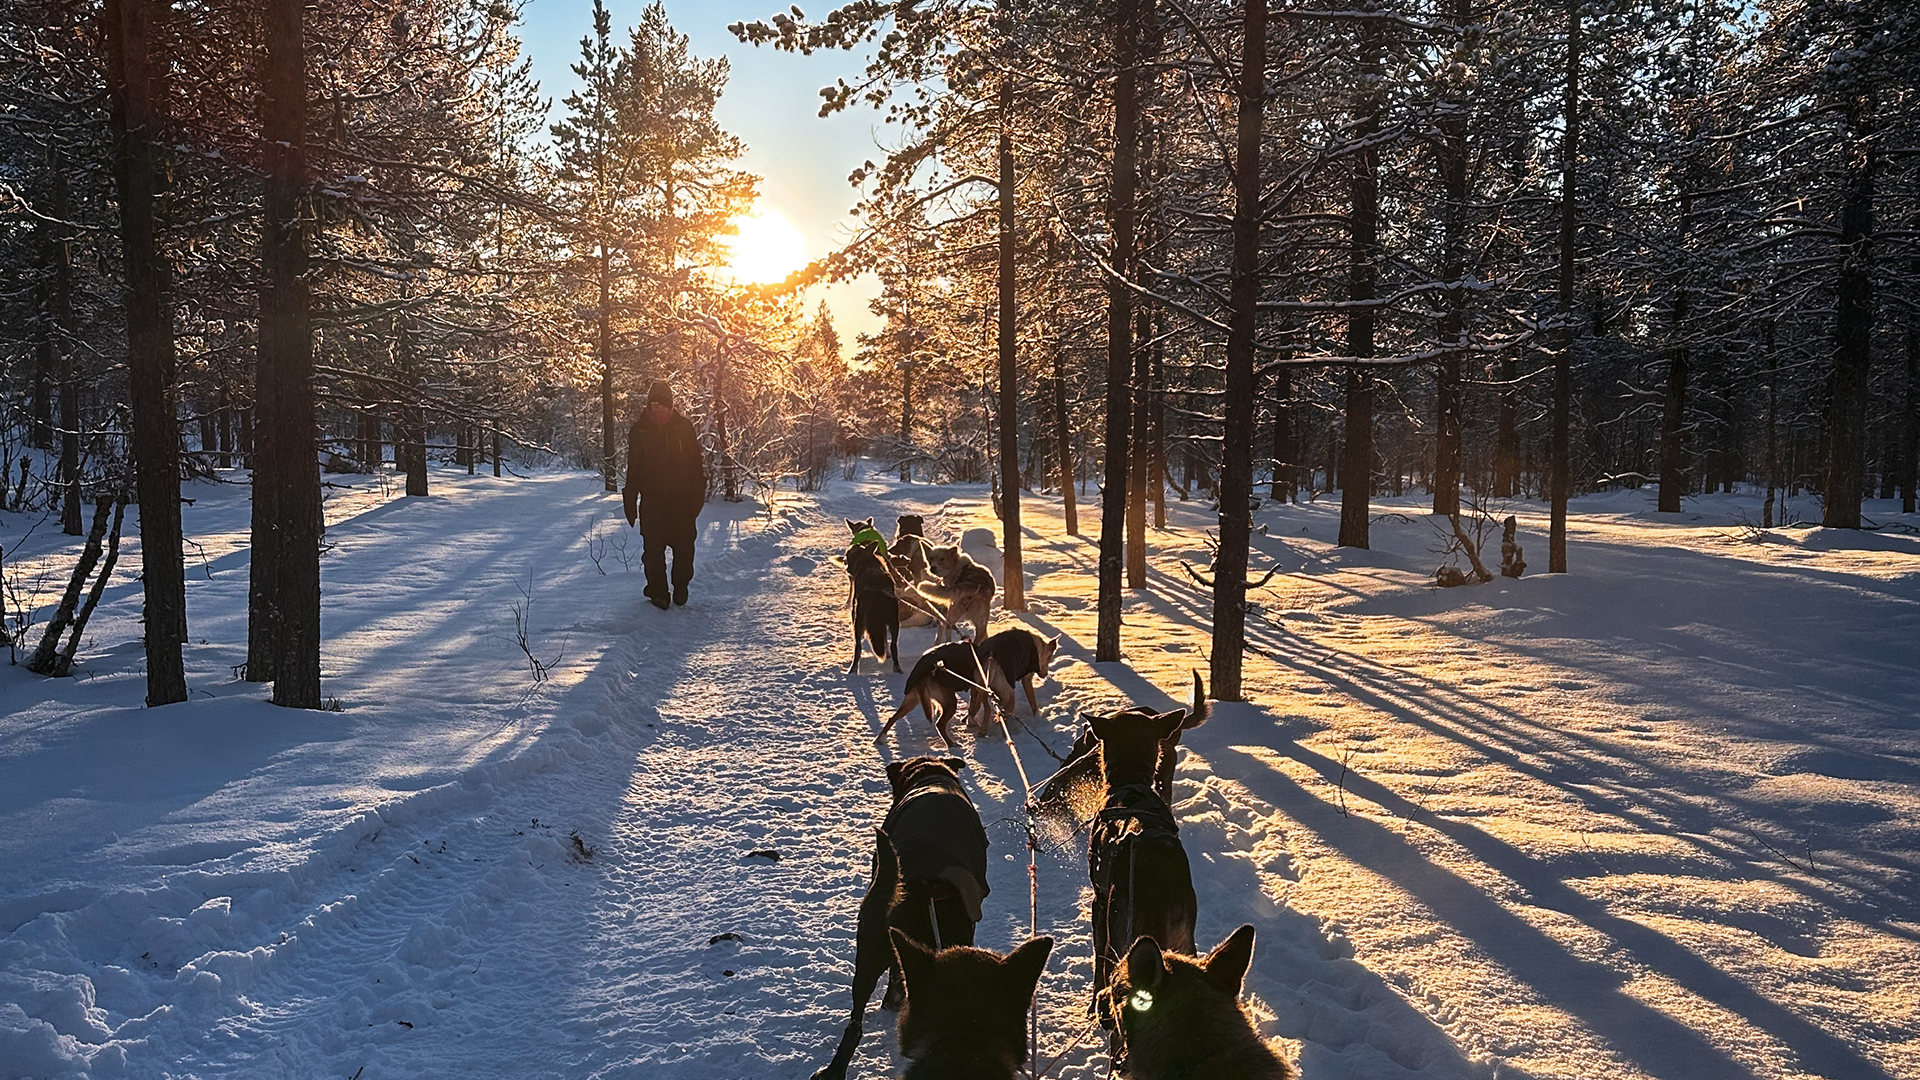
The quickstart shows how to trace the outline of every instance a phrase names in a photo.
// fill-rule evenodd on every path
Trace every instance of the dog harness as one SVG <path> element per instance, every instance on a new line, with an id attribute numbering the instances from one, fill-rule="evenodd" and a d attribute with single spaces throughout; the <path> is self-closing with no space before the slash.
<path id="1" fill-rule="evenodd" d="M 914 786 L 888 813 L 884 826 L 893 840 L 902 880 L 913 877 L 945 881 L 955 889 L 971 921 L 978 923 L 982 917 L 982 902 L 990 890 L 986 882 L 986 857 L 988 842 L 974 807 L 964 794 L 939 783 Z M 902 810 L 919 801 L 911 815 L 902 815 Z M 935 800 L 928 797 L 937 795 L 947 797 Z"/>

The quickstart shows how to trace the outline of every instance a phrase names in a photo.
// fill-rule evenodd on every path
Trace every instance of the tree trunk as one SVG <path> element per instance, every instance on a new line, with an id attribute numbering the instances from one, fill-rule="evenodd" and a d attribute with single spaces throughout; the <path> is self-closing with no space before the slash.
<path id="1" fill-rule="evenodd" d="M 912 473 L 911 460 L 911 430 L 914 419 L 912 370 L 909 359 L 903 358 L 901 363 L 902 385 L 902 402 L 899 438 L 901 446 L 902 458 L 899 477 L 902 482 L 910 482 Z M 909 330 L 909 341 L 911 341 L 911 330 Z"/>
<path id="2" fill-rule="evenodd" d="M 94 520 L 63 595 L 43 631 L 41 641 L 24 665 L 32 672 L 50 676 L 67 674 L 64 670 L 56 670 L 60 639 L 72 624 L 79 606 L 83 590 L 101 556 L 103 538 L 107 535 L 110 512 L 117 500 L 109 497 L 96 501 Z"/>
<path id="3" fill-rule="evenodd" d="M 1159 340 L 1165 331 L 1162 315 L 1156 314 L 1154 343 L 1149 350 L 1146 451 L 1148 462 L 1146 490 L 1148 498 L 1152 505 L 1154 529 L 1166 529 L 1166 452 L 1164 400 L 1165 394 L 1164 351 Z"/>
<path id="4" fill-rule="evenodd" d="M 1292 388 L 1291 371 L 1284 366 L 1276 369 L 1273 392 L 1274 410 L 1272 429 L 1272 475 L 1270 487 L 1270 499 L 1283 502 L 1296 502 L 1298 497 L 1299 468 L 1295 434 L 1293 429 L 1291 404 Z"/>
<path id="5" fill-rule="evenodd" d="M 1865 93 L 1852 94 L 1846 103 L 1845 194 L 1841 217 L 1841 259 L 1836 291 L 1833 362 L 1828 376 L 1824 424 L 1828 442 L 1823 481 L 1823 527 L 1858 529 L 1861 525 L 1861 507 L 1865 476 L 1866 423 L 1871 355 L 1871 333 L 1875 304 L 1873 284 L 1875 173 L 1877 151 L 1873 149 L 1872 101 Z"/>
<path id="6" fill-rule="evenodd" d="M 1436 372 L 1436 420 L 1432 496 L 1433 514 L 1454 517 L 1460 512 L 1461 464 L 1461 392 L 1467 293 L 1463 282 L 1466 274 L 1466 215 L 1468 186 L 1467 102 L 1453 99 L 1439 123 L 1442 134 L 1441 168 L 1447 200 L 1443 218 L 1444 246 L 1442 277 L 1448 284 L 1439 334 L 1442 347 L 1455 349 L 1439 362 Z M 1455 0 L 1450 17 L 1455 29 L 1464 34 L 1471 17 L 1471 0 Z"/>
<path id="7" fill-rule="evenodd" d="M 1064 344 L 1056 339 L 1053 360 L 1052 387 L 1056 429 L 1058 480 L 1063 502 L 1064 523 L 1067 535 L 1078 536 L 1079 532 L 1075 485 L 1075 460 L 1073 451 L 1071 419 L 1067 410 L 1064 367 L 1065 353 Z"/>
<path id="8" fill-rule="evenodd" d="M 1680 513 L 1682 508 L 1682 498 L 1691 489 L 1685 441 L 1684 422 L 1689 374 L 1688 350 L 1684 344 L 1677 344 L 1670 349 L 1667 386 L 1663 409 L 1660 445 L 1661 463 L 1657 511 L 1663 513 Z"/>
<path id="9" fill-rule="evenodd" d="M 81 534 L 80 429 L 81 425 L 80 392 L 73 368 L 72 281 L 71 241 L 63 229 L 52 253 L 53 269 L 44 333 L 53 350 L 52 366 L 59 379 L 60 454 L 59 473 L 62 486 L 62 527 L 64 535 L 77 536 Z M 49 163 L 53 170 L 53 213 L 61 222 L 70 220 L 71 212 L 67 174 L 55 147 L 49 146 Z"/>
<path id="10" fill-rule="evenodd" d="M 174 347 L 167 264 L 158 249 L 154 206 L 163 177 L 156 149 L 160 116 L 150 61 L 155 7 L 165 12 L 166 0 L 107 0 L 104 15 L 108 32 L 116 151 L 115 173 L 127 283 L 125 306 L 133 427 L 133 449 L 140 514 L 148 706 L 184 701 L 187 694 L 181 647 L 186 635 L 185 579 L 179 495 L 180 440 L 174 405 Z"/>
<path id="11" fill-rule="evenodd" d="M 406 419 L 408 445 L 405 493 L 409 496 L 426 497 L 429 493 L 428 460 L 427 444 L 429 435 L 427 414 L 424 406 L 413 401 L 400 406 L 402 414 Z M 409 380 L 413 394 L 423 394 L 424 390 Z"/>
<path id="12" fill-rule="evenodd" d="M 601 239 L 598 263 L 597 354 L 601 370 L 600 391 L 602 434 L 602 470 L 604 490 L 611 493 L 617 489 L 616 465 L 618 449 L 616 442 L 614 402 L 614 368 L 612 354 L 610 299 L 611 284 L 610 251 L 605 237 Z"/>
<path id="13" fill-rule="evenodd" d="M 319 551 L 323 520 L 314 440 L 316 432 L 305 225 L 302 216 L 306 180 L 305 131 L 306 96 L 302 0 L 273 0 L 266 9 L 268 74 L 262 117 L 262 147 L 266 173 L 262 250 L 263 284 L 260 295 L 258 376 L 261 442 L 255 490 L 271 489 L 272 563 L 254 570 L 270 576 L 269 608 L 263 614 L 274 621 L 274 705 L 309 709 L 321 707 Z"/>
<path id="14" fill-rule="evenodd" d="M 1115 70 L 1112 179 L 1108 215 L 1113 239 L 1107 284 L 1108 320 L 1104 490 L 1102 494 L 1102 529 L 1099 545 L 1095 662 L 1120 661 L 1121 585 L 1127 494 L 1130 466 L 1132 339 L 1132 299 L 1124 277 L 1131 273 L 1134 257 L 1135 158 L 1138 131 L 1137 68 L 1141 28 L 1154 0 L 1120 0 L 1114 26 Z"/>
<path id="15" fill-rule="evenodd" d="M 1690 474 L 1685 434 L 1685 418 L 1690 367 L 1690 355 L 1687 341 L 1690 302 L 1684 263 L 1679 269 L 1671 317 L 1668 377 L 1662 417 L 1660 448 L 1661 466 L 1657 513 L 1681 513 L 1683 496 L 1691 492 Z M 1692 211 L 1692 196 L 1684 190 L 1681 194 L 1680 241 L 1681 260 L 1687 257 Z"/>
<path id="16" fill-rule="evenodd" d="M 1345 437 L 1339 546 L 1369 548 L 1369 513 L 1373 468 L 1373 375 L 1363 364 L 1349 367 L 1346 389 Z M 1352 223 L 1348 299 L 1359 301 L 1375 299 L 1379 256 L 1379 152 L 1369 146 L 1354 154 L 1350 183 Z M 1359 70 L 1371 80 L 1361 99 L 1354 139 L 1365 141 L 1379 131 L 1383 109 L 1382 32 L 1377 19 L 1367 19 L 1361 31 Z M 1377 311 L 1369 305 L 1351 309 L 1348 318 L 1348 354 L 1360 360 L 1374 356 Z"/>
<path id="17" fill-rule="evenodd" d="M 1571 359 L 1574 331 L 1573 323 L 1577 214 L 1576 170 L 1580 130 L 1579 99 L 1579 67 L 1581 60 L 1581 18 L 1578 0 L 1566 0 L 1567 42 L 1563 113 L 1562 182 L 1559 237 L 1559 316 L 1562 322 L 1555 354 L 1550 462 L 1550 506 L 1549 573 L 1566 573 L 1566 519 L 1570 488 L 1569 432 L 1572 386 Z"/>
<path id="18" fill-rule="evenodd" d="M 1911 514 L 1916 511 L 1916 487 L 1920 472 L 1920 306 L 1910 306 L 1905 337 L 1904 403 L 1900 452 L 1902 513 Z"/>
<path id="19" fill-rule="evenodd" d="M 1219 492 L 1219 547 L 1214 566 L 1213 617 L 1210 669 L 1212 696 L 1220 701 L 1242 699 L 1242 663 L 1245 644 L 1247 567 L 1251 533 L 1252 461 L 1255 391 L 1255 356 L 1261 204 L 1261 135 L 1265 85 L 1267 0 L 1244 0 L 1242 66 L 1237 106 L 1235 159 L 1231 171 L 1234 196 L 1232 264 L 1222 464 Z"/>
<path id="20" fill-rule="evenodd" d="M 1021 534 L 1017 347 L 1015 178 L 1011 131 L 1013 91 L 1010 77 L 1000 88 L 1000 129 L 998 139 L 998 329 L 1000 477 L 1003 536 L 1003 607 L 1009 611 L 1025 611 Z"/>

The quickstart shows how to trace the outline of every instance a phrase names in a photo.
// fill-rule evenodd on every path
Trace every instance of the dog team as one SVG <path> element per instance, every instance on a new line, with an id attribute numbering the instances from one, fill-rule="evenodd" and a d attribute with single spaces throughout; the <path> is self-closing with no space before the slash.
<path id="1" fill-rule="evenodd" d="M 1160 714 L 1138 705 L 1113 714 L 1088 714 L 1065 767 L 1034 791 L 1028 810 L 1069 804 L 1072 789 L 1098 785 L 1102 805 L 1087 826 L 1094 978 L 1089 1014 L 1107 1029 L 1111 1067 L 1133 1080 L 1290 1080 L 1294 1072 L 1262 1040 L 1237 1001 L 1252 955 L 1254 927 L 1244 924 L 1204 957 L 1195 958 L 1196 895 L 1170 803 L 1174 762 L 1182 732 L 1205 722 L 1208 707 L 1197 671 L 1188 707 Z M 892 802 L 875 834 L 870 885 L 858 909 L 851 1014 L 831 1059 L 813 1080 L 844 1080 L 862 1036 L 865 1010 L 883 971 L 889 979 L 881 1007 L 898 1011 L 897 1034 L 908 1080 L 1010 1080 L 1029 1055 L 1025 1022 L 1054 941 L 1036 936 L 1005 956 L 972 946 L 986 896 L 987 841 L 981 818 L 959 779 L 964 758 L 920 756 L 886 764 Z M 959 693 L 970 696 L 964 722 L 977 734 L 991 725 L 994 707 L 1011 716 L 1017 682 L 1038 715 L 1033 679 L 1045 677 L 1058 643 L 1021 627 L 986 636 L 994 576 L 955 546 L 935 547 L 924 538 L 922 517 L 903 515 L 890 545 L 869 520 L 846 522 L 853 537 L 846 556 L 857 670 L 862 638 L 899 673 L 898 635 L 901 625 L 938 625 L 937 643 L 914 664 L 896 711 L 881 727 L 879 739 L 917 705 L 949 749 Z M 949 641 L 964 621 L 972 636 Z"/>

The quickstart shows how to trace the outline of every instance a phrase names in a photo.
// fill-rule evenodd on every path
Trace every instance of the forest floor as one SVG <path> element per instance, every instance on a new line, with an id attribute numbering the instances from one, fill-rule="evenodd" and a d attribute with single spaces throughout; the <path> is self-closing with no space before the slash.
<path id="1" fill-rule="evenodd" d="M 638 539 L 595 476 L 560 472 L 497 480 L 439 471 L 430 498 L 406 499 L 383 477 L 328 491 L 323 673 L 339 711 L 290 713 L 232 675 L 246 642 L 248 488 L 202 483 L 189 493 L 189 703 L 144 711 L 137 542 L 130 542 L 68 680 L 0 669 L 0 1077 L 497 1078 L 804 1078 L 827 1057 L 845 1019 L 855 917 L 887 788 L 881 764 L 937 744 L 917 713 L 876 744 L 904 680 L 868 654 L 850 676 L 841 519 L 917 512 L 999 574 L 984 489 L 834 478 L 823 492 L 706 509 L 690 606 L 658 612 L 643 601 Z M 1207 948 L 1245 921 L 1259 931 L 1245 998 L 1260 1027 L 1309 1078 L 1920 1078 L 1920 540 L 1894 504 L 1869 504 L 1881 532 L 1751 528 L 1757 497 L 1712 496 L 1657 516 L 1651 489 L 1575 501 L 1566 575 L 1545 575 L 1544 507 L 1516 500 L 1530 574 L 1452 590 L 1432 587 L 1439 533 L 1415 497 L 1379 499 L 1370 550 L 1334 548 L 1338 504 L 1268 505 L 1257 513 L 1254 568 L 1280 567 L 1250 617 L 1245 704 L 1221 704 L 1186 740 L 1175 790 Z M 981 945 L 1006 950 L 1037 928 L 1058 942 L 1038 993 L 1040 1060 L 1072 1080 L 1107 1074 L 1098 1038 L 1083 1038 L 1089 974 L 1084 840 L 1046 833 L 1029 886 L 1020 766 L 1037 782 L 1071 741 L 1079 711 L 1130 701 L 1173 709 L 1206 657 L 1210 599 L 1179 566 L 1206 563 L 1207 505 L 1175 502 L 1152 542 L 1149 588 L 1126 598 L 1123 664 L 1092 664 L 1096 542 L 1066 535 L 1056 499 L 1023 500 L 1030 612 L 994 618 L 1063 637 L 1039 714 L 960 745 L 993 854 Z M 41 605 L 56 599 L 77 542 L 0 513 L 7 574 Z M 876 996 L 855 1076 L 895 1073 L 901 1063 Z M 901 632 L 909 667 L 933 631 Z"/>

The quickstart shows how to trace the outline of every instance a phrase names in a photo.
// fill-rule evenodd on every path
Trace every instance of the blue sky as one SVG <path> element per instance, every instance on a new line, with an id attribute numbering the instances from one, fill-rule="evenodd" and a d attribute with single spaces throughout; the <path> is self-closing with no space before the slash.
<path id="1" fill-rule="evenodd" d="M 716 113 L 723 125 L 749 145 L 742 165 L 763 178 L 761 204 L 776 209 L 806 235 L 809 259 L 820 256 L 846 235 L 855 194 L 845 178 L 863 160 L 879 158 L 876 141 L 892 138 L 871 109 L 857 108 L 824 120 L 818 117 L 818 89 L 843 76 L 852 82 L 863 66 L 864 52 L 817 53 L 808 57 L 743 44 L 725 29 L 730 22 L 763 18 L 787 6 L 774 0 L 668 0 L 666 7 L 672 25 L 689 37 L 694 51 L 702 57 L 728 56 L 732 75 Z M 543 93 L 558 103 L 577 83 L 568 66 L 579 59 L 579 39 L 591 32 L 591 0 L 529 0 L 524 10 L 523 38 Z M 874 331 L 878 324 L 865 305 L 878 288 L 871 278 L 824 291 L 840 331 L 850 348 L 855 333 Z M 603 0 L 612 16 L 616 41 L 625 41 L 627 29 L 637 22 L 647 0 Z"/>

